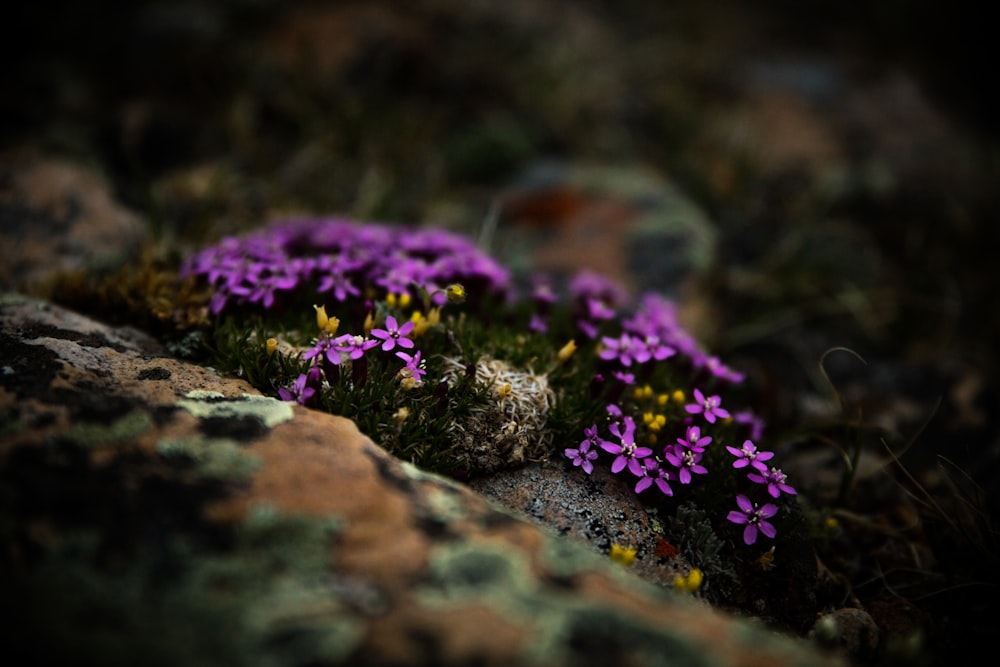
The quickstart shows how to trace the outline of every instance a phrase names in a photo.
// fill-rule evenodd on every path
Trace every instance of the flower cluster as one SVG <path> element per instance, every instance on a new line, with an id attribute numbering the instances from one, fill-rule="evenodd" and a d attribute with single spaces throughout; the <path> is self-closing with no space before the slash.
<path id="1" fill-rule="evenodd" d="M 775 455 L 771 452 L 758 450 L 754 440 L 761 439 L 763 424 L 749 410 L 732 413 L 724 406 L 721 391 L 744 380 L 742 375 L 705 353 L 678 323 L 674 305 L 657 295 L 645 295 L 633 316 L 621 320 L 621 330 L 601 337 L 593 321 L 583 320 L 579 323 L 582 333 L 599 339 L 595 354 L 600 361 L 594 383 L 604 398 L 606 415 L 582 429 L 584 438 L 577 447 L 564 449 L 564 457 L 590 475 L 602 452 L 608 453 L 612 474 L 627 472 L 635 478 L 634 493 L 641 494 L 654 487 L 662 496 L 674 496 L 678 490 L 696 485 L 698 478 L 710 474 L 710 466 L 726 466 L 720 451 L 728 452 L 731 467 L 748 490 L 737 495 L 735 501 L 739 510 L 731 511 L 726 517 L 730 522 L 744 526 L 743 541 L 748 545 L 754 544 L 759 532 L 770 538 L 776 536 L 774 525 L 767 521 L 779 511 L 776 503 L 755 504 L 749 499 L 756 487 L 770 499 L 797 493 L 781 470 L 767 464 Z M 613 305 L 602 300 L 602 308 L 593 308 L 594 294 L 588 294 L 587 313 L 613 311 Z M 743 440 L 739 448 L 726 442 Z M 653 390 L 654 384 L 665 384 L 659 392 Z M 605 425 L 607 435 L 603 435 L 599 422 Z M 640 386 L 638 378 L 649 380 Z M 617 321 L 612 314 L 606 321 Z"/>
<path id="2" fill-rule="evenodd" d="M 185 264 L 183 275 L 204 277 L 213 288 L 210 309 L 213 316 L 234 305 L 254 304 L 269 309 L 300 291 L 309 290 L 326 302 L 344 302 L 353 297 L 361 297 L 363 287 L 375 287 L 386 293 L 416 297 L 420 288 L 433 295 L 434 305 L 442 306 L 449 296 L 447 285 L 461 283 L 468 289 L 484 289 L 502 294 L 510 291 L 510 273 L 464 237 L 439 229 L 419 229 L 390 225 L 369 224 L 359 225 L 347 219 L 293 221 L 278 224 L 244 237 L 228 237 L 198 253 Z"/>
<path id="3" fill-rule="evenodd" d="M 315 308 L 316 329 L 287 328 L 266 343 L 266 355 L 250 359 L 234 345 L 238 369 L 263 360 L 264 368 L 251 373 L 260 387 L 286 400 L 366 419 L 372 437 L 394 441 L 415 462 L 427 461 L 435 451 L 464 467 L 465 474 L 480 474 L 561 451 L 574 466 L 591 475 L 604 458 L 612 474 L 630 476 L 634 492 L 652 500 L 689 495 L 726 471 L 737 479 L 736 508 L 723 518 L 743 528 L 744 543 L 775 536 L 776 499 L 796 492 L 780 469 L 771 465 L 774 453 L 757 449 L 764 425 L 751 411 L 734 409 L 731 391 L 744 376 L 705 351 L 679 322 L 676 305 L 659 294 L 645 294 L 633 303 L 623 288 L 597 273 L 582 270 L 557 291 L 554 276 L 530 275 L 520 296 L 512 275 L 463 237 L 441 230 L 353 222 L 336 219 L 284 222 L 243 237 L 226 238 L 194 255 L 183 271 L 212 287 L 211 312 L 220 319 L 259 316 L 273 328 L 286 316 Z M 580 437 L 579 446 L 552 451 L 550 443 Z"/>

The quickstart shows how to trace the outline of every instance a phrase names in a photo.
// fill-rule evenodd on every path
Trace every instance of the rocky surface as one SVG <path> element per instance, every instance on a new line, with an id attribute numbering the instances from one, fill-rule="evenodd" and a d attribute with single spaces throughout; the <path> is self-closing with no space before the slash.
<path id="1" fill-rule="evenodd" d="M 395 460 L 344 419 L 261 396 L 242 381 L 171 358 L 157 342 L 133 330 L 108 327 L 58 306 L 10 293 L 0 303 L 2 444 L 0 448 L 0 500 L 3 504 L 3 597 L 16 613 L 5 646 L 43 663 L 106 664 L 338 664 L 447 665 L 578 664 L 815 665 L 825 661 L 807 644 L 721 614 L 641 580 L 619 566 L 499 508 L 467 488 Z"/>

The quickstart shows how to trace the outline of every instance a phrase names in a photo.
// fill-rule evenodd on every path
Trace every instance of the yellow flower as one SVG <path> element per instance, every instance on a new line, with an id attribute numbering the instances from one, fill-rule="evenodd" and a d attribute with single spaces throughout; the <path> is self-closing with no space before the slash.
<path id="1" fill-rule="evenodd" d="M 675 403 L 683 403 L 685 400 L 685 394 L 682 390 L 678 389 L 672 393 L 671 398 Z"/>
<path id="2" fill-rule="evenodd" d="M 375 317 L 373 312 L 369 312 L 367 315 L 363 325 L 364 330 L 367 335 L 375 325 Z"/>
<path id="3" fill-rule="evenodd" d="M 575 341 L 572 339 L 560 349 L 557 354 L 557 358 L 560 363 L 564 363 L 573 356 L 577 348 Z"/>
<path id="4" fill-rule="evenodd" d="M 665 393 L 662 393 L 657 396 L 657 402 L 658 406 L 664 406 L 668 403 L 669 399 L 669 395 Z"/>
<path id="5" fill-rule="evenodd" d="M 268 356 L 272 355 L 277 351 L 278 344 L 276 339 L 272 337 L 267 339 L 266 344 L 266 352 Z"/>
<path id="6" fill-rule="evenodd" d="M 694 593 L 699 589 L 703 581 L 703 574 L 699 568 L 692 568 L 686 577 L 675 577 L 673 584 L 676 591 L 687 593 Z"/>
<path id="7" fill-rule="evenodd" d="M 466 296 L 464 288 L 461 284 L 456 283 L 448 286 L 446 289 L 446 295 L 449 302 L 457 304 L 464 302 Z"/>
<path id="8" fill-rule="evenodd" d="M 501 401 L 503 400 L 512 393 L 512 386 L 508 383 L 503 383 L 505 384 L 498 385 L 496 390 L 498 397 Z"/>
<path id="9" fill-rule="evenodd" d="M 617 543 L 613 543 L 609 555 L 610 559 L 615 562 L 627 567 L 631 566 L 634 562 L 636 557 L 636 548 L 625 547 Z"/>

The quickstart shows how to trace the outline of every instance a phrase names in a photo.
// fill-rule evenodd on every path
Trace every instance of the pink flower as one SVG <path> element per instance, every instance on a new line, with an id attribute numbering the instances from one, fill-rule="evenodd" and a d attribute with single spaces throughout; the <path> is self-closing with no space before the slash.
<path id="1" fill-rule="evenodd" d="M 401 347 L 409 349 L 414 347 L 414 342 L 406 337 L 414 328 L 416 324 L 412 321 L 408 321 L 400 327 L 397 322 L 396 318 L 390 315 L 386 317 L 386 329 L 371 329 L 371 335 L 384 341 L 381 349 L 384 351 L 391 351 L 397 344 Z"/>
<path id="2" fill-rule="evenodd" d="M 770 538 L 776 537 L 776 528 L 766 520 L 776 514 L 778 510 L 777 506 L 769 503 L 758 509 L 747 496 L 740 494 L 735 498 L 740 511 L 730 511 L 727 518 L 730 522 L 746 526 L 742 537 L 746 545 L 753 545 L 757 538 L 758 531 Z"/>
<path id="3" fill-rule="evenodd" d="M 721 407 L 721 399 L 717 394 L 706 398 L 700 390 L 696 388 L 693 392 L 695 402 L 685 406 L 686 411 L 691 414 L 703 414 L 704 418 L 710 423 L 714 423 L 719 418 L 727 418 L 730 416 L 729 412 Z"/>

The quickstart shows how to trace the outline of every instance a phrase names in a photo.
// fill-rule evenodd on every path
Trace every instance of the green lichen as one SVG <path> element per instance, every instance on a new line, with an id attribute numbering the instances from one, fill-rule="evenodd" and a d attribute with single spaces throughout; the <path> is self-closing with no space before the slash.
<path id="1" fill-rule="evenodd" d="M 78 424 L 60 436 L 61 440 L 71 443 L 86 449 L 97 449 L 107 447 L 113 447 L 134 440 L 150 430 L 153 425 L 152 418 L 147 411 L 140 409 L 135 409 L 108 424 L 86 423 Z"/>
<path id="2" fill-rule="evenodd" d="M 618 663 L 653 665 L 659 664 L 706 666 L 717 664 L 704 652 L 704 647 L 673 628 L 657 626 L 629 616 L 611 604 L 585 599 L 562 586 L 551 584 L 533 574 L 526 557 L 520 552 L 504 550 L 493 546 L 462 543 L 439 547 L 430 558 L 430 581 L 417 598 L 430 607 L 485 606 L 516 623 L 529 628 L 523 646 L 522 664 L 559 665 Z M 564 541 L 555 540 L 547 548 L 546 563 L 561 556 L 574 562 L 579 573 L 585 570 L 611 573 L 612 569 L 581 547 Z"/>
<path id="3" fill-rule="evenodd" d="M 226 419 L 257 418 L 265 427 L 270 428 L 292 419 L 294 413 L 291 405 L 270 397 L 245 394 L 238 398 L 227 398 L 219 392 L 196 390 L 188 393 L 177 405 L 200 419 Z"/>
<path id="4" fill-rule="evenodd" d="M 227 482 L 240 483 L 248 481 L 260 466 L 260 459 L 244 452 L 236 442 L 226 439 L 196 436 L 187 438 L 164 440 L 157 443 L 157 452 L 169 460 L 174 461 L 182 460 L 192 463 L 197 473 L 204 478 Z"/>

